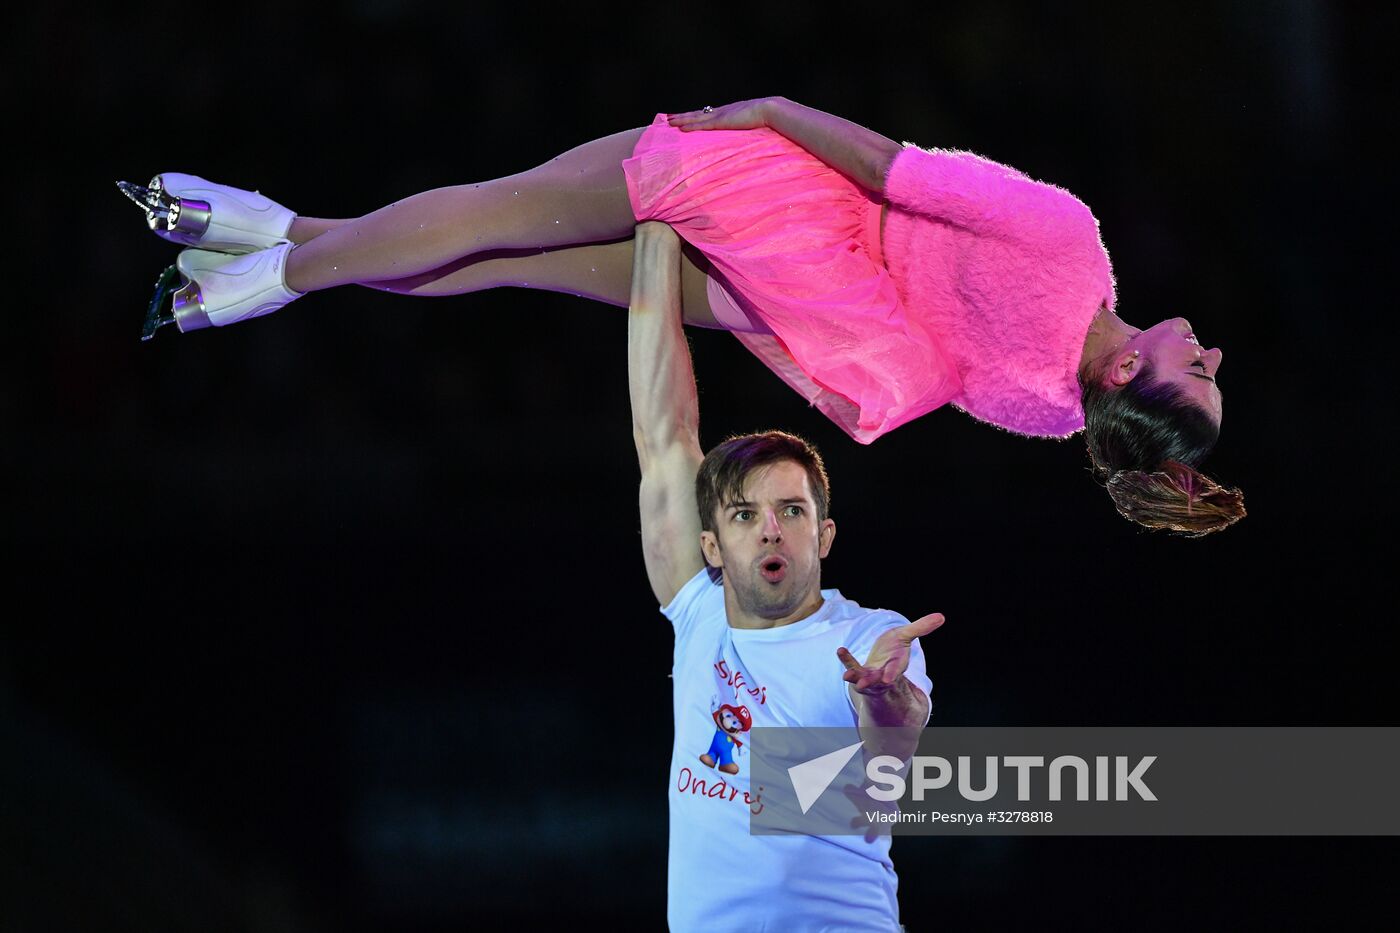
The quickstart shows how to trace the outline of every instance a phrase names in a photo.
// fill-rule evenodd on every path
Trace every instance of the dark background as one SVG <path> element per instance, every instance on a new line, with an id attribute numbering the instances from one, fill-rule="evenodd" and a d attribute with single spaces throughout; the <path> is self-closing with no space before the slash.
<path id="1" fill-rule="evenodd" d="M 278 315 L 220 331 L 136 340 L 152 281 L 173 256 L 111 184 L 175 170 L 260 190 L 307 216 L 353 216 L 419 190 L 513 173 L 664 112 L 776 93 L 852 119 L 898 140 L 971 149 L 1072 190 L 1096 212 L 1116 269 L 1123 318 L 1140 326 L 1184 314 L 1207 344 L 1224 348 L 1225 432 L 1207 471 L 1244 489 L 1251 516 L 1227 533 L 1196 541 L 1147 535 L 1119 517 L 1089 476 L 1081 442 L 1026 441 L 943 409 L 862 448 L 813 411 L 724 332 L 692 332 L 707 447 L 730 433 L 780 426 L 813 438 L 828 459 L 840 536 L 822 579 L 861 603 L 950 619 L 926 644 L 938 723 L 950 725 L 1395 725 L 1398 711 L 1391 663 L 1392 391 L 1390 152 L 1366 145 L 1390 120 L 1394 14 L 1326 3 L 1053 5 L 1007 3 L 602 7 L 364 1 L 358 3 L 58 6 L 24 12 L 6 37 L 11 143 L 27 161 L 9 190 L 11 276 L 4 406 L 8 604 L 0 656 L 0 930 L 449 931 L 473 919 L 533 925 L 607 918 L 648 929 L 664 926 L 671 632 L 652 600 L 641 563 L 626 382 L 624 310 L 519 288 L 429 301 L 348 288 L 312 294 Z M 1353 916 L 1378 904 L 1400 856 L 1393 838 L 900 838 L 902 916 L 910 928 L 1301 925 Z"/>

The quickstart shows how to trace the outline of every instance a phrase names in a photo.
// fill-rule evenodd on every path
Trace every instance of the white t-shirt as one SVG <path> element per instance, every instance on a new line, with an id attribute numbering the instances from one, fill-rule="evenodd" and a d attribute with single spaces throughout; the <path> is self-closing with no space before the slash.
<path id="1" fill-rule="evenodd" d="M 668 880 L 668 922 L 672 931 L 898 931 L 897 878 L 889 856 L 890 836 L 883 833 L 868 843 L 862 835 L 830 836 L 750 835 L 749 808 L 761 791 L 750 787 L 746 726 L 853 727 L 858 719 L 836 651 L 843 644 L 863 663 L 880 633 L 909 621 L 893 611 L 863 608 L 832 589 L 822 591 L 823 605 L 806 619 L 768 630 L 733 629 L 728 624 L 722 588 L 702 568 L 661 611 L 673 624 L 676 637 L 673 670 L 675 730 L 669 789 L 670 830 Z M 921 648 L 915 640 L 906 677 L 928 695 L 931 689 Z"/>

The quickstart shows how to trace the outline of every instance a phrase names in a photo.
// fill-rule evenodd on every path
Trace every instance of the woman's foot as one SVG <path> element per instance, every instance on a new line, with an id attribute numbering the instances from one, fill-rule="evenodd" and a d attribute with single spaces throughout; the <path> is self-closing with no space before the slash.
<path id="1" fill-rule="evenodd" d="M 286 258 L 293 247 L 289 242 L 256 252 L 237 255 L 192 248 L 181 252 L 174 267 L 166 271 L 158 282 L 156 294 L 147 313 L 142 339 L 149 339 L 160 326 L 174 322 L 181 333 L 213 326 L 219 327 L 274 312 L 303 294 L 287 288 L 285 281 Z M 185 283 L 172 292 L 175 274 Z M 168 311 L 163 308 L 165 295 L 171 295 L 171 304 Z"/>
<path id="2" fill-rule="evenodd" d="M 178 173 L 164 173 L 154 177 L 146 188 L 127 182 L 116 182 L 122 192 L 145 211 L 149 228 L 164 239 L 183 245 L 230 254 L 245 254 L 290 242 L 288 235 L 296 215 L 290 210 L 258 193 L 212 183 L 196 176 Z"/>

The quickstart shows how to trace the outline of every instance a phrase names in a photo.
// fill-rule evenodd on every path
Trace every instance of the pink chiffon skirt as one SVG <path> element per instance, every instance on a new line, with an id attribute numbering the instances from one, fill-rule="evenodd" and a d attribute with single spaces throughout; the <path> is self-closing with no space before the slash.
<path id="1" fill-rule="evenodd" d="M 708 295 L 718 320 L 779 376 L 859 443 L 866 443 L 953 398 L 962 388 L 955 369 L 933 336 L 907 315 L 882 260 L 880 230 L 881 200 L 781 135 L 769 129 L 682 132 L 667 125 L 666 114 L 658 114 L 623 165 L 635 219 L 666 222 L 713 263 Z"/>

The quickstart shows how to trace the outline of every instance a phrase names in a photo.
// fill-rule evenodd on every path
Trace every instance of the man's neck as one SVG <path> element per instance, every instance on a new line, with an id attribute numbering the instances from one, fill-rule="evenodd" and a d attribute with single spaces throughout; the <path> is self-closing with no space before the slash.
<path id="1" fill-rule="evenodd" d="M 802 620 L 810 616 L 820 609 L 825 602 L 819 587 L 793 612 L 776 618 L 769 618 L 745 612 L 739 605 L 732 589 L 725 586 L 725 605 L 728 624 L 731 628 L 751 630 L 771 629 L 791 624 Z"/>

